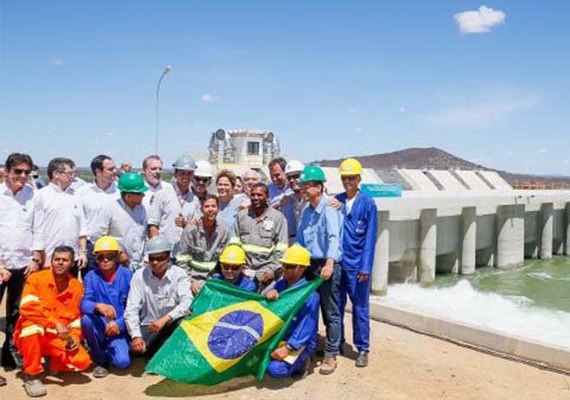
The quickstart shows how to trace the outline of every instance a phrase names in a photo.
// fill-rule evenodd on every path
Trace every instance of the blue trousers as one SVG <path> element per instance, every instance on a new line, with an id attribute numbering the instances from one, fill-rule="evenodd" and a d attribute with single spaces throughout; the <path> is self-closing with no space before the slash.
<path id="1" fill-rule="evenodd" d="M 371 282 L 370 278 L 363 282 L 359 283 L 357 279 L 358 271 L 354 270 L 349 270 L 342 268 L 340 275 L 339 299 L 341 314 L 341 344 L 345 342 L 344 331 L 344 317 L 347 300 L 347 296 L 352 302 L 353 342 L 358 351 L 369 352 L 370 346 L 369 300 L 370 288 Z"/>
<path id="2" fill-rule="evenodd" d="M 335 264 L 333 270 L 333 276 L 328 280 L 323 282 L 317 290 L 319 291 L 321 312 L 326 330 L 326 339 L 324 352 L 326 357 L 336 356 L 340 354 L 341 336 L 341 329 L 342 327 L 339 297 L 339 291 L 341 272 L 340 264 Z M 310 268 L 307 272 L 307 279 L 313 279 L 318 276 L 320 276 L 320 272 L 325 263 L 325 260 L 312 259 Z"/>
<path id="3" fill-rule="evenodd" d="M 81 319 L 82 331 L 90 349 L 93 360 L 96 365 L 106 366 L 110 364 L 118 369 L 126 369 L 131 365 L 131 361 L 129 353 L 130 348 L 129 343 L 129 339 L 126 333 L 122 333 L 118 336 L 108 337 L 104 334 L 105 328 L 105 323 L 101 317 L 97 316 L 93 317 L 88 315 L 83 315 Z"/>
<path id="4" fill-rule="evenodd" d="M 311 355 L 312 351 L 311 349 L 305 349 L 298 357 L 293 364 L 289 364 L 283 361 L 271 360 L 267 368 L 267 372 L 271 377 L 276 378 L 283 378 L 287 377 L 300 370 L 304 361 Z"/>

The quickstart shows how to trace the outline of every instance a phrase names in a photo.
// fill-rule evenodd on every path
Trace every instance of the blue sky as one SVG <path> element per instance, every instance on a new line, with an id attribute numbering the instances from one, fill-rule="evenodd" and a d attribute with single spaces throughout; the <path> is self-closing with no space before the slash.
<path id="1" fill-rule="evenodd" d="M 371 154 L 398 150 L 403 148 L 435 146 L 477 163 L 516 172 L 570 174 L 569 148 L 570 60 L 570 2 L 564 1 L 291 1 L 56 1 L 0 0 L 0 159 L 13 151 L 28 151 L 41 166 L 57 155 L 68 155 L 80 165 L 87 165 L 95 154 L 108 153 L 118 160 L 130 159 L 137 164 L 154 149 L 155 87 L 164 65 L 171 64 L 174 70 L 164 78 L 160 93 L 160 152 L 169 164 L 183 150 L 205 151 L 211 132 L 217 129 L 268 129 L 278 134 L 284 154 L 304 160 Z"/>

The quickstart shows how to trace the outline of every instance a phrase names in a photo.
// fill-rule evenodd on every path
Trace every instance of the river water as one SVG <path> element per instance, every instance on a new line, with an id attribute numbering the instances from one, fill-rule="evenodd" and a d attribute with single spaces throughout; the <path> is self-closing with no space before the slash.
<path id="1" fill-rule="evenodd" d="M 554 257 L 551 261 L 528 260 L 522 266 L 510 269 L 480 268 L 472 276 L 454 275 L 438 275 L 435 283 L 432 287 L 424 288 L 414 284 L 398 284 L 389 286 L 388 295 L 382 298 L 382 302 L 397 304 L 444 318 L 474 324 L 537 341 L 570 349 L 570 257 Z"/>

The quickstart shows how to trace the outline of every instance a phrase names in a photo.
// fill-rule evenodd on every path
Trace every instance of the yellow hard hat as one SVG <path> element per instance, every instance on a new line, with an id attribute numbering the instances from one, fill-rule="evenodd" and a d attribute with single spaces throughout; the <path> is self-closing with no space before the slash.
<path id="1" fill-rule="evenodd" d="M 118 242 L 114 237 L 110 236 L 103 236 L 96 241 L 94 245 L 94 249 L 93 252 L 95 253 L 105 251 L 117 251 L 117 253 L 120 249 L 120 246 Z"/>
<path id="2" fill-rule="evenodd" d="M 349 158 L 347 159 L 346 159 L 341 163 L 339 167 L 339 171 L 341 176 L 348 176 L 361 175 L 362 171 L 362 167 L 361 163 L 357 160 L 353 158 Z"/>
<path id="3" fill-rule="evenodd" d="M 233 265 L 241 265 L 246 263 L 246 256 L 244 250 L 240 246 L 236 245 L 228 245 L 222 252 L 219 259 L 221 263 Z"/>
<path id="4" fill-rule="evenodd" d="M 307 267 L 310 266 L 310 255 L 309 251 L 305 248 L 299 245 L 295 244 L 288 248 L 285 252 L 283 256 L 279 261 L 284 264 L 293 265 L 299 265 Z"/>

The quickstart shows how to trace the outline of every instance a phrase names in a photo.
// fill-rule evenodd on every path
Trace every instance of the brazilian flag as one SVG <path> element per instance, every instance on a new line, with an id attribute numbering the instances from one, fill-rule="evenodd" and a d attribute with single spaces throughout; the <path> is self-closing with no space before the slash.
<path id="1" fill-rule="evenodd" d="M 269 301 L 263 296 L 245 291 L 229 283 L 219 280 L 208 280 L 190 306 L 191 316 L 183 320 L 180 325 L 147 365 L 146 370 L 182 382 L 206 385 L 213 385 L 242 375 L 254 375 L 261 381 L 270 361 L 270 355 L 284 335 L 291 321 L 307 298 L 321 283 L 323 279 L 319 278 L 302 285 L 290 288 L 280 293 L 279 300 Z"/>

